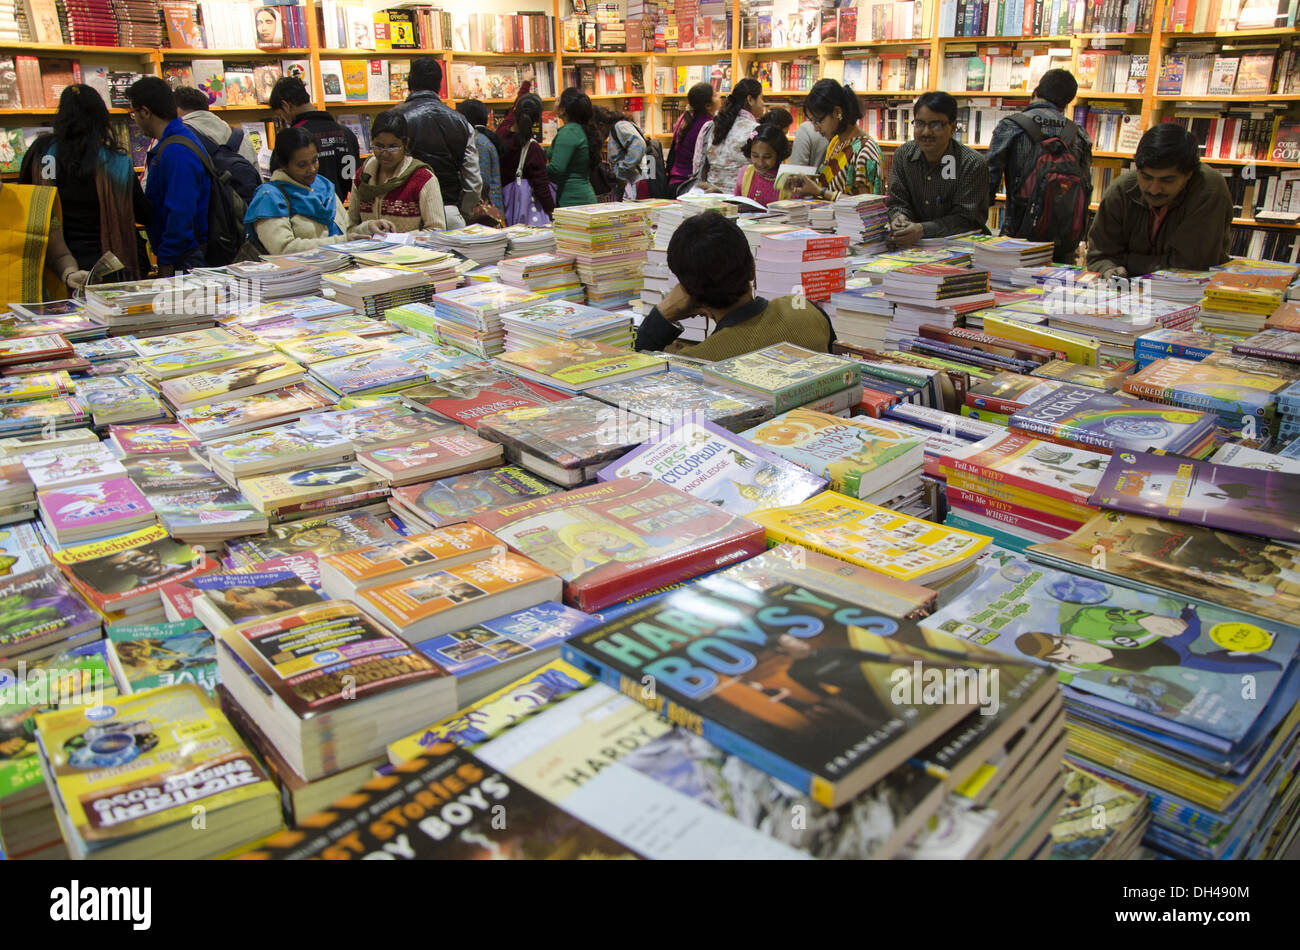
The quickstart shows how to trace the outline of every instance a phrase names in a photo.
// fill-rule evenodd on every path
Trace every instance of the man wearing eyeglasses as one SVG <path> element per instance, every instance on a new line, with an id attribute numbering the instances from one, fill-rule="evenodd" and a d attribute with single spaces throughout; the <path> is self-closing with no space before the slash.
<path id="1" fill-rule="evenodd" d="M 978 153 L 955 140 L 957 101 L 945 91 L 923 93 L 914 103 L 913 139 L 900 146 L 895 153 L 889 180 L 887 208 L 890 218 L 890 237 L 894 244 L 904 248 L 913 246 L 923 238 L 942 237 L 974 231 L 987 233 L 988 173 L 985 161 Z"/>

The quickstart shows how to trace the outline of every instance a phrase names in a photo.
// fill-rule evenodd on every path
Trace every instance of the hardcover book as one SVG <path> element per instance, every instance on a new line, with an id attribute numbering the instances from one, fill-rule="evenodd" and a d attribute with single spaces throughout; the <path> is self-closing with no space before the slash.
<path id="1" fill-rule="evenodd" d="M 792 409 L 818 398 L 860 384 L 860 366 L 851 360 L 824 354 L 819 354 L 784 342 L 747 354 L 716 362 L 703 370 L 705 381 L 736 387 L 758 396 L 771 404 L 777 413 Z"/>
<path id="2" fill-rule="evenodd" d="M 598 477 L 603 481 L 646 475 L 726 511 L 743 516 L 756 509 L 796 504 L 826 488 L 825 479 L 720 427 L 707 422 L 683 422 L 601 470 Z"/>
<path id="3" fill-rule="evenodd" d="M 498 359 L 520 375 L 565 392 L 579 393 L 609 382 L 634 378 L 666 371 L 667 365 L 662 358 L 600 343 L 594 340 L 583 339 L 561 341 L 551 344 L 502 354 Z"/>
<path id="4" fill-rule="evenodd" d="M 941 702 L 921 704 L 898 685 L 942 675 L 955 662 L 901 642 L 881 646 L 886 638 L 866 632 L 875 629 L 894 630 L 910 621 L 871 617 L 859 607 L 820 592 L 815 595 L 793 584 L 781 584 L 761 592 L 722 578 L 709 578 L 657 600 L 623 617 L 570 639 L 562 649 L 563 657 L 625 693 L 651 675 L 657 687 L 652 707 L 665 719 L 686 723 L 710 742 L 737 755 L 827 807 L 837 807 L 874 783 L 975 710 L 976 698 L 948 691 Z"/>
<path id="5" fill-rule="evenodd" d="M 1119 449 L 1146 451 L 1158 449 L 1181 454 L 1207 454 L 1213 447 L 1214 416 L 1208 413 L 1169 407 L 1123 395 L 1106 393 L 1084 387 L 1064 385 L 1044 398 L 1010 416 L 1011 429 L 1064 444 L 1091 448 L 1108 454 Z"/>
<path id="6" fill-rule="evenodd" d="M 760 527 L 649 478 L 621 479 L 507 506 L 471 519 L 516 550 L 561 575 L 565 581 L 565 602 L 589 612 L 661 586 L 693 577 L 760 552 L 765 545 Z"/>

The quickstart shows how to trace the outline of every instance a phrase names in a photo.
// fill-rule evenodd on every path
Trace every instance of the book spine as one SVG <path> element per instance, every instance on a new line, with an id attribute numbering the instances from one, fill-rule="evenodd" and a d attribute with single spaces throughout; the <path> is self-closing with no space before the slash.
<path id="1" fill-rule="evenodd" d="M 733 753 L 762 771 L 793 787 L 804 791 L 820 804 L 832 808 L 834 787 L 830 783 L 698 713 L 665 695 L 663 690 L 657 690 L 648 698 L 642 681 L 626 675 L 602 660 L 594 649 L 591 654 L 580 650 L 571 640 L 561 644 L 561 659 L 598 678 L 606 685 L 638 701 L 669 722 L 687 729 L 722 749 Z"/>
<path id="2" fill-rule="evenodd" d="M 774 410 L 778 414 L 803 405 L 808 402 L 839 391 L 850 386 L 859 385 L 859 380 L 853 380 L 846 387 L 840 374 L 835 373 L 825 377 L 782 389 L 774 395 Z"/>
<path id="3" fill-rule="evenodd" d="M 1027 403 L 1014 400 L 1004 399 L 999 397 L 968 393 L 965 398 L 965 404 L 972 408 L 982 409 L 1001 414 L 1010 415 L 1026 407 Z"/>
<path id="4" fill-rule="evenodd" d="M 1059 534 L 1059 538 L 1064 538 L 1079 528 L 1086 519 L 1076 520 L 1052 512 L 1015 504 L 1011 502 L 950 485 L 946 492 L 950 506 L 972 511 L 1013 525 L 1042 533 Z"/>

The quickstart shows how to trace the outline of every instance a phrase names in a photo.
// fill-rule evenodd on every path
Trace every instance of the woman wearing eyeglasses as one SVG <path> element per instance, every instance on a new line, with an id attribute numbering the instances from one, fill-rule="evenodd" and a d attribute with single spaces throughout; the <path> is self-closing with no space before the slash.
<path id="1" fill-rule="evenodd" d="M 805 101 L 805 114 L 818 133 L 830 142 L 819 164 L 818 175 L 802 178 L 792 189 L 793 195 L 835 200 L 844 195 L 883 194 L 880 150 L 877 142 L 858 125 L 863 113 L 858 98 L 850 86 L 825 79 L 814 84 Z"/>
<path id="2" fill-rule="evenodd" d="M 258 187 L 246 212 L 245 225 L 248 238 L 256 242 L 263 253 L 274 255 L 292 253 L 354 238 L 366 237 L 394 229 L 389 222 L 382 220 L 365 222 L 350 229 L 347 209 L 337 195 L 332 181 L 318 173 L 319 163 L 316 137 L 301 127 L 291 127 L 277 132 L 273 156 L 277 169 L 269 182 Z"/>
<path id="3" fill-rule="evenodd" d="M 425 229 L 444 230 L 447 226 L 439 182 L 428 165 L 410 156 L 406 120 L 396 111 L 386 111 L 376 116 L 371 129 L 372 156 L 363 163 L 349 200 L 349 221 L 353 228 L 364 222 L 387 221 L 397 233 Z"/>

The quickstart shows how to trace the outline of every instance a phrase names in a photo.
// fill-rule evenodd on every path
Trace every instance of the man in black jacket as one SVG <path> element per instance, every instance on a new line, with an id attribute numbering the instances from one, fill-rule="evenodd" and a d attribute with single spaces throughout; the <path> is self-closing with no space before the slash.
<path id="1" fill-rule="evenodd" d="M 319 168 L 318 173 L 332 182 L 339 198 L 345 203 L 360 167 L 360 150 L 354 133 L 334 120 L 328 112 L 314 109 L 309 93 L 301 79 L 287 76 L 277 81 L 271 92 L 269 103 L 273 111 L 278 112 L 290 126 L 300 127 L 313 134 L 317 140 Z M 272 157 L 271 171 L 275 171 L 278 165 Z"/>
<path id="2" fill-rule="evenodd" d="M 442 79 L 441 63 L 431 57 L 420 57 L 412 61 L 408 82 L 409 93 L 406 101 L 393 109 L 406 119 L 413 156 L 429 165 L 439 182 L 449 230 L 461 226 L 474 217 L 480 204 L 483 189 L 474 130 L 465 118 L 442 102 L 439 95 Z"/>

